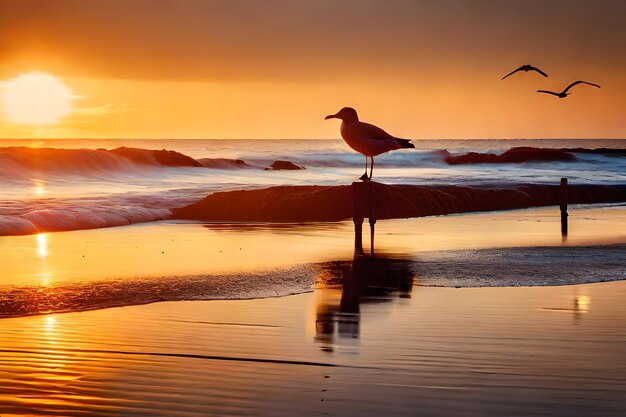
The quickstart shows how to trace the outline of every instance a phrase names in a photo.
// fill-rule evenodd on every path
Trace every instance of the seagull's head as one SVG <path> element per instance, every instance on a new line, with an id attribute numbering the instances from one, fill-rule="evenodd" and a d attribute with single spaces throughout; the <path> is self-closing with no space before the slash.
<path id="1" fill-rule="evenodd" d="M 333 118 L 341 119 L 342 121 L 349 122 L 354 122 L 359 120 L 358 117 L 356 110 L 350 107 L 345 107 L 340 110 L 340 111 L 333 115 L 329 115 L 325 117 L 325 120 Z"/>

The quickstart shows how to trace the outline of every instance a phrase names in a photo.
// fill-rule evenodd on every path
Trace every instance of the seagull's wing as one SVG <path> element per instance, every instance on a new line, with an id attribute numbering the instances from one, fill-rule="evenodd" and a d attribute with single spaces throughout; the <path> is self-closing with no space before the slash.
<path id="1" fill-rule="evenodd" d="M 584 81 L 579 81 L 581 80 L 571 83 L 563 92 L 565 93 L 570 89 L 576 85 L 581 84 L 585 84 L 593 86 L 598 88 L 602 88 L 599 85 Z"/>
<path id="2" fill-rule="evenodd" d="M 557 96 L 559 96 L 559 93 L 551 92 L 553 91 L 541 90 L 537 90 L 537 92 L 549 94 Z"/>
<path id="3" fill-rule="evenodd" d="M 362 122 L 358 122 L 358 133 L 360 137 L 378 140 L 398 139 L 377 126 Z"/>
<path id="4" fill-rule="evenodd" d="M 503 80 L 513 74 L 519 71 L 524 70 L 524 66 L 522 66 L 518 68 L 501 78 L 501 80 Z"/>
<path id="5" fill-rule="evenodd" d="M 530 66 L 530 69 L 539 73 L 545 77 L 548 77 L 548 75 L 544 72 L 538 68 L 534 67 L 535 66 Z"/>

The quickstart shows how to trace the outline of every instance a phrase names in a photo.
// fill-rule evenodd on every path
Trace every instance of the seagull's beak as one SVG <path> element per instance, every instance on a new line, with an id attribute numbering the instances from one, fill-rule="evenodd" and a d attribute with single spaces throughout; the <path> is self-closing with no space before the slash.
<path id="1" fill-rule="evenodd" d="M 334 115 L 328 115 L 325 117 L 325 121 L 326 120 L 334 118 L 338 118 L 336 114 Z"/>

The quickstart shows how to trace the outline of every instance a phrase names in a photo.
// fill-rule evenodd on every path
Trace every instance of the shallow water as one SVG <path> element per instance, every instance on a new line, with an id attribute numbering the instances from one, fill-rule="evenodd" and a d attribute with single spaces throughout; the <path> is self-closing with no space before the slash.
<path id="1" fill-rule="evenodd" d="M 354 233 L 352 222 L 305 224 L 206 224 L 161 222 L 145 225 L 0 238 L 0 263 L 4 266 L 0 288 L 0 317 L 70 311 L 77 311 L 169 300 L 236 299 L 266 297 L 311 291 L 316 276 L 330 264 L 346 265 L 354 260 Z M 626 251 L 626 233 L 621 226 L 626 223 L 626 209 L 621 204 L 596 207 L 573 207 L 570 211 L 570 233 L 565 239 L 560 233 L 560 216 L 555 208 L 545 208 L 400 220 L 379 221 L 375 227 L 375 253 L 377 258 L 401 260 L 404 266 L 418 277 L 416 284 L 424 286 L 516 286 L 561 285 L 625 279 Z M 367 226 L 364 239 L 369 242 Z M 371 249 L 367 244 L 364 251 L 369 254 Z"/>

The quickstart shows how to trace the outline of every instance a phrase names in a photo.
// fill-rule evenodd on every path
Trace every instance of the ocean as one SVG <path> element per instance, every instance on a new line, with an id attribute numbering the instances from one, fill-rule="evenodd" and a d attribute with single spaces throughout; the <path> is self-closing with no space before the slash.
<path id="1" fill-rule="evenodd" d="M 364 158 L 351 150 L 340 140 L 266 140 L 50 139 L 14 140 L 0 139 L 0 236 L 32 233 L 41 230 L 64 230 L 87 229 L 156 221 L 168 219 L 171 209 L 192 203 L 213 192 L 237 189 L 247 189 L 280 185 L 329 185 L 348 184 L 358 179 L 364 168 Z M 522 163 L 476 164 L 449 165 L 445 160 L 446 155 L 462 155 L 468 152 L 500 153 L 515 147 L 596 149 L 601 148 L 626 149 L 626 140 L 496 140 L 413 140 L 416 149 L 400 150 L 376 157 L 374 180 L 390 184 L 558 183 L 561 177 L 567 177 L 571 183 L 626 184 L 626 158 L 609 155 L 577 153 L 574 161 L 537 161 Z M 103 151 L 122 147 L 176 151 L 198 160 L 223 158 L 229 161 L 217 161 L 208 167 L 176 167 L 132 161 L 123 156 Z M 276 160 L 288 160 L 307 169 L 293 171 L 263 169 Z M 229 163 L 233 160 L 243 160 L 241 164 Z M 51 152 L 47 148 L 67 150 Z"/>
<path id="2" fill-rule="evenodd" d="M 338 140 L 4 140 L 0 141 L 0 263 L 3 267 L 0 285 L 0 317 L 5 317 L 149 303 L 157 301 L 258 298 L 306 292 L 327 269 L 347 269 L 354 259 L 354 229 L 351 221 L 300 224 L 232 223 L 204 224 L 198 221 L 173 220 L 171 210 L 197 201 L 214 192 L 282 185 L 342 185 L 357 181 L 364 169 L 364 159 Z M 606 204 L 570 208 L 570 236 L 561 237 L 558 210 L 553 207 L 507 212 L 385 220 L 377 224 L 376 257 L 417 273 L 417 285 L 461 287 L 566 285 L 624 279 L 624 204 Z M 451 159 L 471 152 L 500 154 L 514 147 L 551 148 L 626 149 L 626 140 L 414 140 L 416 148 L 392 152 L 376 158 L 374 180 L 389 184 L 468 185 L 528 183 L 557 185 L 563 176 L 573 184 L 626 184 L 626 159 L 621 152 L 603 151 L 599 153 L 538 151 L 539 157 L 550 156 L 546 161 L 451 164 Z M 286 160 L 307 168 L 302 170 L 264 170 L 276 160 Z M 155 152 L 164 149 L 180 153 Z"/>

